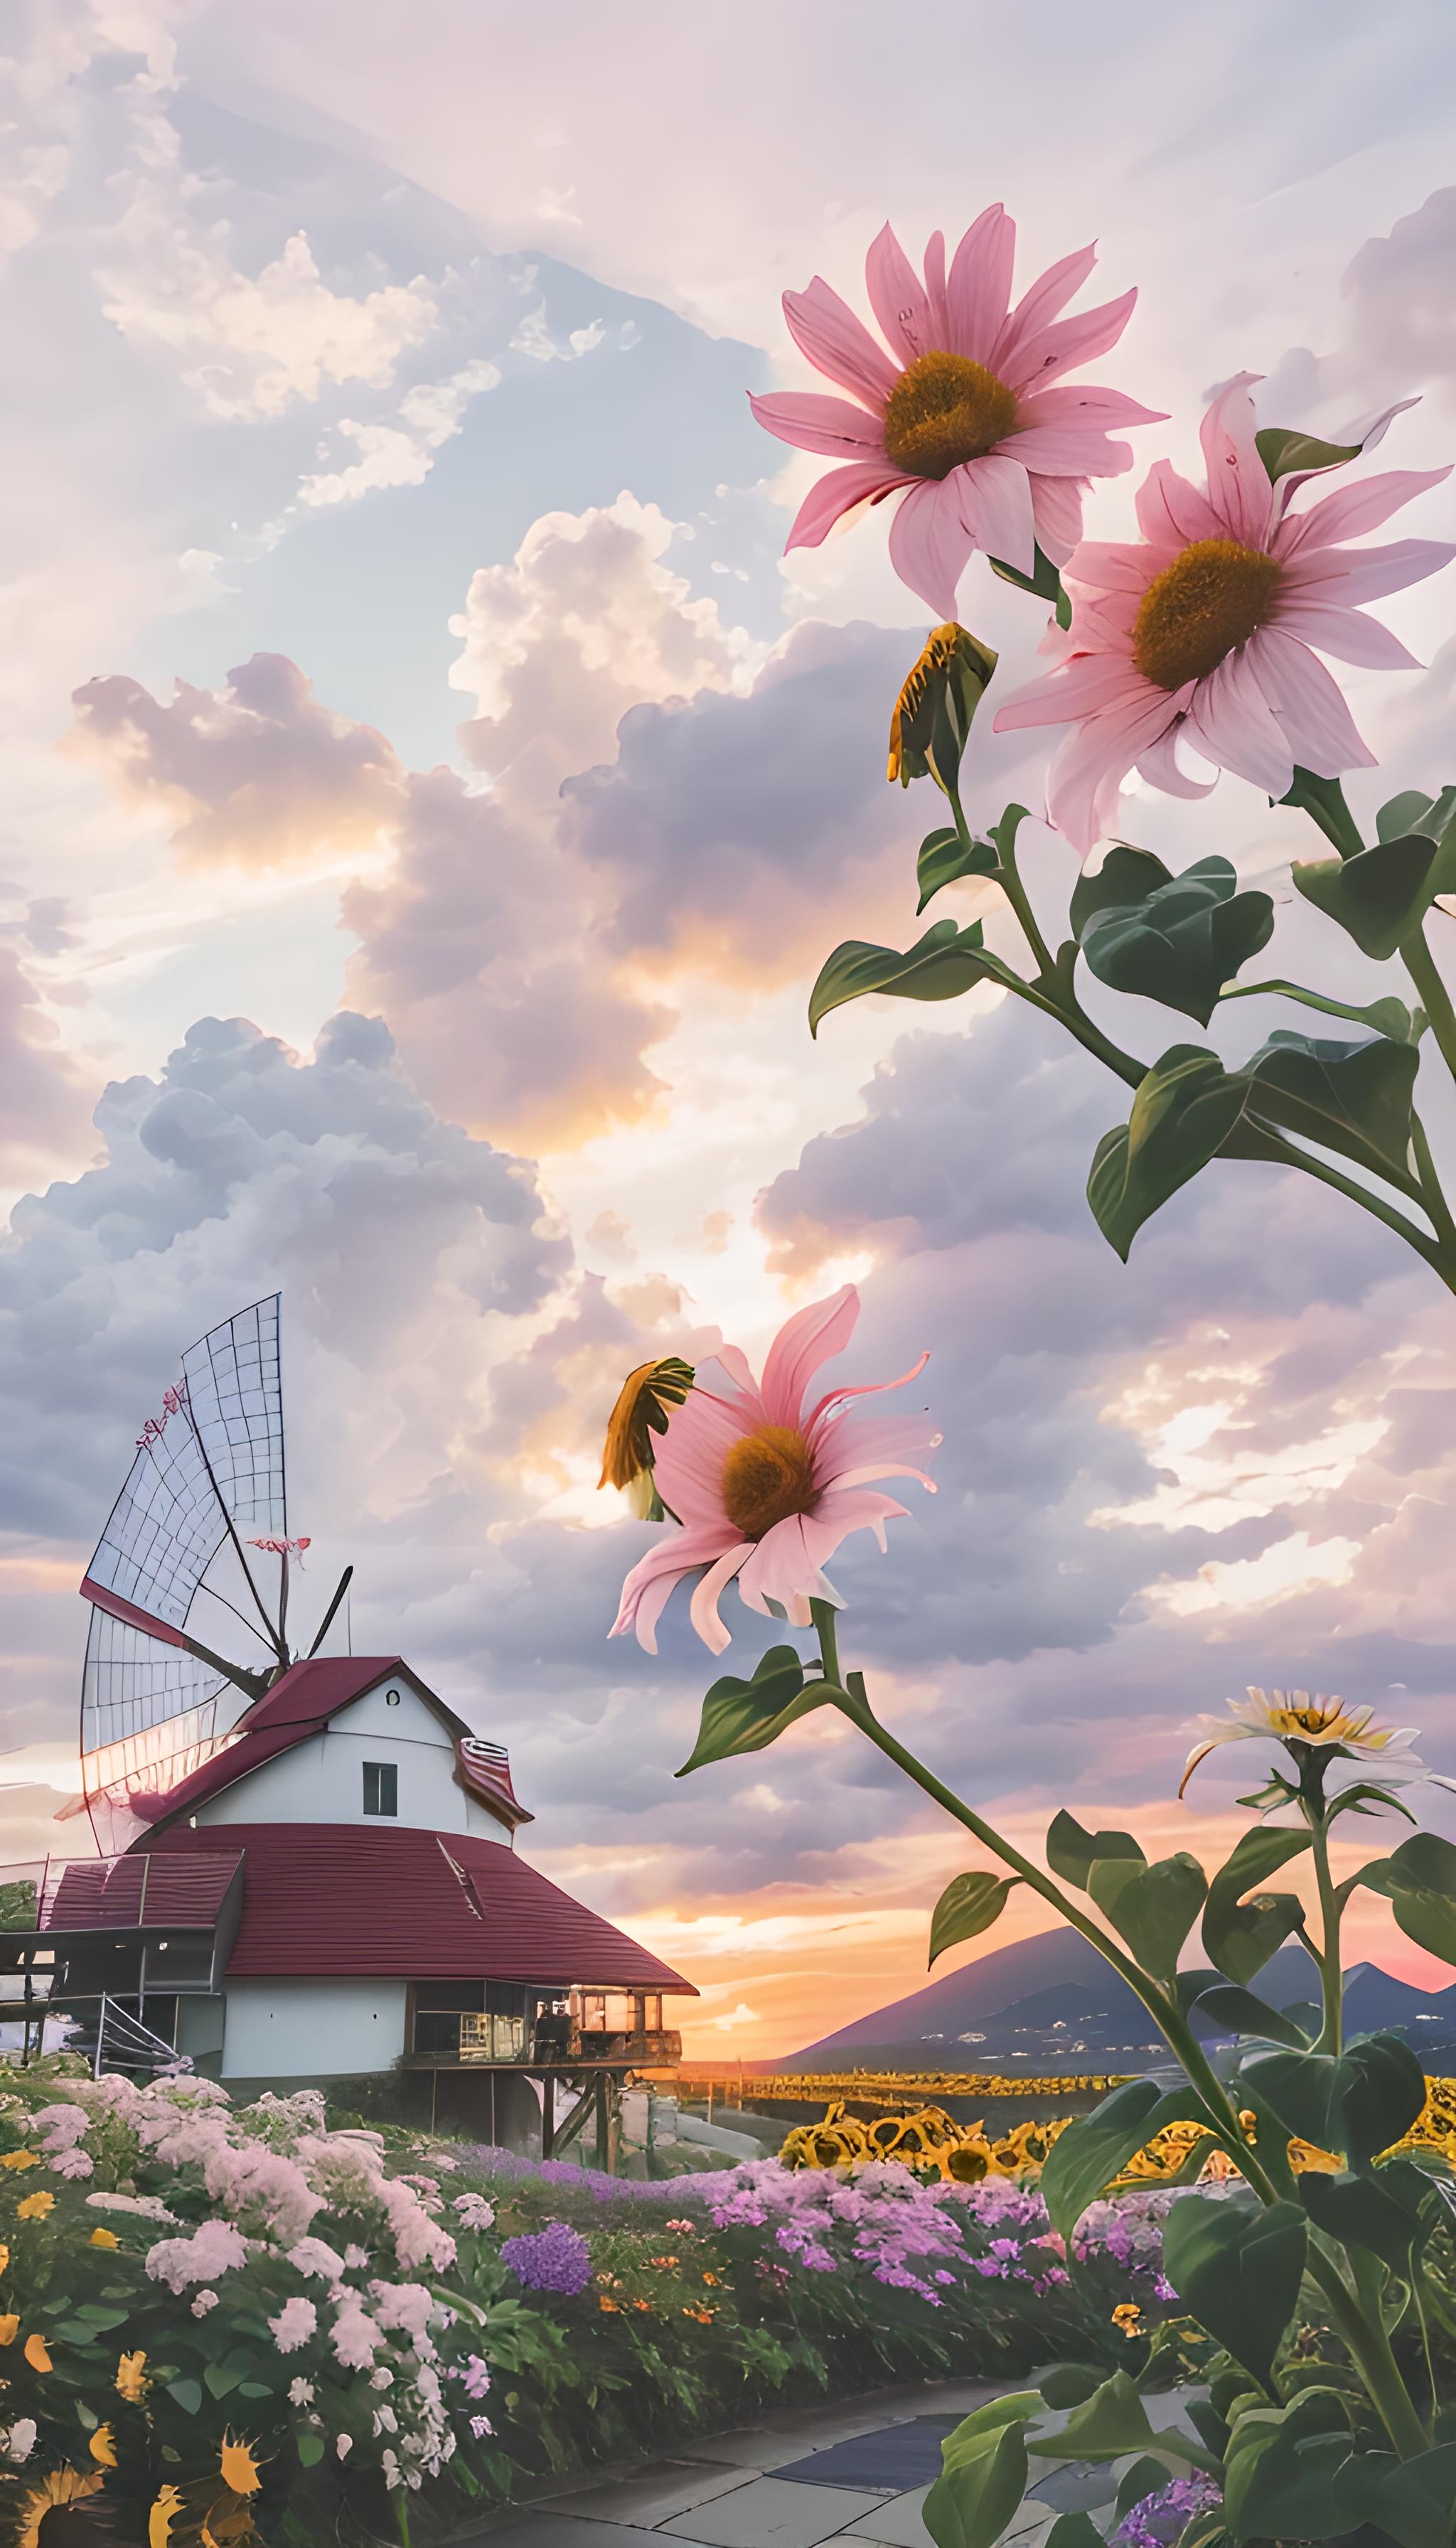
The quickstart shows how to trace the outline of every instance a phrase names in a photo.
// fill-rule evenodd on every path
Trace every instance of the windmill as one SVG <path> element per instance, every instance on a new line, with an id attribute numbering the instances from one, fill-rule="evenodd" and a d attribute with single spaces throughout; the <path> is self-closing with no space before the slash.
<path id="1" fill-rule="evenodd" d="M 287 1641 L 290 1571 L 311 1543 L 288 1535 L 279 1332 L 280 1298 L 275 1293 L 211 1329 L 183 1354 L 181 1373 L 137 1435 L 136 1456 L 79 1590 L 93 1606 L 82 1683 L 80 1738 L 82 1792 L 68 1811 L 87 1814 L 102 1855 L 125 1849 L 152 1817 L 151 1802 L 230 1743 L 244 1713 L 298 1657 Z M 353 1569 L 345 1568 L 307 1653 L 317 1655 L 347 1592 Z M 271 1556 L 279 1561 L 275 1591 L 264 1591 Z"/>

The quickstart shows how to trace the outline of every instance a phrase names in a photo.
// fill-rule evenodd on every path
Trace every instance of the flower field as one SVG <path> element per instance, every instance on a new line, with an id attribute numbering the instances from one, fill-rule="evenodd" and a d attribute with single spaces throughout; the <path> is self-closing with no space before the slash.
<path id="1" fill-rule="evenodd" d="M 1076 2280 L 1034 2185 L 1001 2174 L 972 2185 L 873 2158 L 852 2168 L 792 2168 L 772 2157 L 717 2174 L 637 2185 L 458 2142 L 329 2128 L 318 2096 L 268 2097 L 237 2110 L 215 2083 L 178 2076 L 147 2085 L 69 2071 L 63 2061 L 10 2074 L 0 2106 L 0 2534 L 32 2547 L 52 2504 L 93 2502 L 116 2536 L 161 2548 L 240 2541 L 427 2540 L 547 2471 L 649 2451 L 786 2400 L 946 2373 L 1015 2376 L 1057 2353 L 1120 2363 L 1170 2311 L 1160 2266 L 1160 2221 L 1169 2198 L 1154 2191 L 1091 2208 L 1078 2233 Z"/>

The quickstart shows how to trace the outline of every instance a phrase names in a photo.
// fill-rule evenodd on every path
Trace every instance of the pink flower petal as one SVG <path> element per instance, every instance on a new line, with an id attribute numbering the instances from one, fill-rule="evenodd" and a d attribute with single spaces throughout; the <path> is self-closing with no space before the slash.
<path id="1" fill-rule="evenodd" d="M 704 1392 L 694 1389 L 681 1408 L 671 1410 L 666 1434 L 655 1442 L 655 1474 L 663 1502 L 687 1529 L 716 1527 L 721 1534 L 730 1530 L 722 1496 L 722 1471 L 729 1452 L 748 1430 L 755 1429 L 752 1412 L 746 1424 L 734 1410 L 712 1403 Z"/>
<path id="2" fill-rule="evenodd" d="M 808 1542 L 809 1517 L 798 1513 L 774 1525 L 750 1552 L 739 1577 L 740 1594 L 748 1606 L 763 1613 L 771 1600 L 777 1603 L 793 1624 L 808 1625 L 808 1603 L 811 1598 L 839 1599 L 824 1580 Z"/>
<path id="3" fill-rule="evenodd" d="M 620 1635 L 635 1625 L 640 1643 L 648 1652 L 657 1653 L 654 1627 L 675 1586 L 687 1575 L 719 1558 L 728 1535 L 721 1530 L 692 1532 L 671 1528 L 630 1571 L 623 1585 L 618 1613 L 609 1635 Z"/>
<path id="4" fill-rule="evenodd" d="M 853 403 L 812 393 L 787 393 L 769 396 L 749 395 L 749 404 L 758 422 L 779 439 L 803 450 L 840 459 L 878 458 L 887 471 L 881 423 Z"/>
<path id="5" fill-rule="evenodd" d="M 1212 674 L 1196 683 L 1188 713 L 1190 732 L 1198 748 L 1216 765 L 1242 776 L 1276 799 L 1286 793 L 1293 779 L 1293 756 L 1290 741 L 1258 680 L 1257 634 L 1250 644 L 1228 655 Z"/>
<path id="6" fill-rule="evenodd" d="M 1087 541 L 1080 543 L 1068 572 L 1068 581 L 1077 587 L 1086 586 L 1141 598 L 1159 568 L 1147 546 Z"/>
<path id="7" fill-rule="evenodd" d="M 936 230 L 927 241 L 924 263 L 927 294 L 931 310 L 932 345 L 949 349 L 951 340 L 947 281 L 947 264 L 944 232 Z"/>
<path id="8" fill-rule="evenodd" d="M 1221 528 L 1236 541 L 1255 548 L 1267 546 L 1279 517 L 1275 494 L 1255 444 L 1256 419 L 1248 389 L 1260 375 L 1240 373 L 1219 391 L 1201 423 L 1200 437 L 1208 472 L 1208 500 L 1220 519 Z"/>
<path id="9" fill-rule="evenodd" d="M 1045 477 L 1032 472 L 1030 479 L 1036 538 L 1044 553 L 1059 568 L 1065 566 L 1081 539 L 1083 503 L 1088 482 L 1080 478 Z"/>
<path id="10" fill-rule="evenodd" d="M 1362 453 L 1371 450 L 1383 440 L 1390 424 L 1396 416 L 1420 403 L 1418 394 L 1391 405 L 1372 418 L 1330 434 L 1327 439 L 1337 446 L 1354 447 Z M 1280 480 L 1278 491 L 1283 506 L 1287 508 L 1294 496 L 1307 485 L 1315 482 L 1326 474 L 1317 469 L 1291 473 Z"/>
<path id="11" fill-rule="evenodd" d="M 869 302 L 888 347 L 908 365 L 943 341 L 937 333 L 930 296 L 888 223 L 871 243 L 866 256 L 865 275 Z"/>
<path id="12" fill-rule="evenodd" d="M 1030 484 L 1026 469 L 1003 449 L 956 468 L 946 483 L 956 487 L 963 521 L 972 531 L 976 546 L 986 555 L 998 559 L 1029 576 L 1035 568 L 1035 527 Z"/>
<path id="13" fill-rule="evenodd" d="M 1269 622 L 1310 647 L 1364 668 L 1386 670 L 1421 669 L 1418 660 L 1388 629 L 1362 612 L 1299 595 L 1281 596 Z"/>
<path id="14" fill-rule="evenodd" d="M 1123 779 L 1143 754 L 1177 718 L 1181 693 L 1167 694 L 1135 675 L 1136 689 L 1118 704 L 1076 726 L 1059 744 L 1047 776 L 1048 819 L 1084 856 L 1115 822 Z"/>
<path id="15" fill-rule="evenodd" d="M 988 365 L 1007 315 L 1016 238 L 1015 225 L 999 204 L 988 208 L 962 236 L 953 259 L 947 285 L 951 350 Z"/>
<path id="16" fill-rule="evenodd" d="M 1120 339 L 1138 297 L 1135 288 L 1112 302 L 1091 311 L 1031 332 L 1017 347 L 1014 359 L 1001 375 L 1018 394 L 1046 387 L 1063 372 L 1110 349 Z"/>
<path id="17" fill-rule="evenodd" d="M 1174 554 L 1189 543 L 1225 535 L 1225 524 L 1205 496 L 1171 467 L 1170 463 L 1162 459 L 1154 464 L 1136 499 L 1138 523 L 1144 538 L 1154 546 Z"/>
<path id="18" fill-rule="evenodd" d="M 923 599 L 939 621 L 948 622 L 956 616 L 956 588 L 974 545 L 974 536 L 963 520 L 954 471 L 945 482 L 917 481 L 903 497 L 890 529 L 889 553 L 892 566 L 903 582 Z"/>
<path id="19" fill-rule="evenodd" d="M 694 1590 L 689 1608 L 690 1621 L 697 1634 L 714 1654 L 722 1653 L 730 1642 L 730 1632 L 724 1627 L 717 1609 L 718 1596 L 754 1553 L 753 1542 L 740 1542 L 727 1550 L 707 1572 Z"/>
<path id="20" fill-rule="evenodd" d="M 1217 783 L 1217 773 L 1206 781 L 1196 779 L 1183 770 L 1178 761 L 1176 748 L 1180 724 L 1174 724 L 1140 756 L 1137 765 L 1140 776 L 1149 784 L 1174 796 L 1197 799 L 1207 796 Z"/>
<path id="21" fill-rule="evenodd" d="M 891 1518 L 910 1517 L 906 1508 L 895 1501 L 863 1487 L 852 1487 L 823 1496 L 813 1514 L 804 1518 L 804 1542 L 809 1558 L 821 1567 L 854 1530 L 864 1527 L 873 1529 L 882 1554 L 887 1548 L 884 1524 Z"/>
<path id="22" fill-rule="evenodd" d="M 1048 325 L 1088 278 L 1096 265 L 1096 245 L 1089 245 L 1058 260 L 1031 285 L 1007 318 L 994 346 L 990 367 L 1000 378 L 1008 378 L 1022 346 Z"/>
<path id="23" fill-rule="evenodd" d="M 1276 553 L 1287 559 L 1306 549 L 1352 538 L 1378 527 L 1404 504 L 1450 477 L 1450 466 L 1427 472 L 1386 472 L 1330 492 L 1303 512 L 1286 516 L 1275 544 Z"/>
<path id="24" fill-rule="evenodd" d="M 1119 476 L 1135 466 L 1132 445 L 1111 440 L 1102 431 L 1069 423 L 1039 425 L 1017 430 L 995 446 L 998 452 L 1014 454 L 1025 468 L 1045 475 L 1077 476 Z"/>
<path id="25" fill-rule="evenodd" d="M 810 1305 L 786 1321 L 771 1345 L 765 1364 L 761 1395 L 771 1423 L 795 1427 L 800 1424 L 804 1396 L 810 1377 L 830 1358 L 844 1349 L 854 1330 L 860 1311 L 859 1293 L 853 1285 L 846 1285 L 828 1300 Z"/>
<path id="26" fill-rule="evenodd" d="M 817 1423 L 809 1419 L 803 1429 L 813 1445 L 816 1478 L 822 1492 L 840 1484 L 842 1471 L 862 1468 L 870 1462 L 896 1461 L 914 1455 L 924 1458 L 940 1445 L 943 1437 L 926 1410 L 899 1416 L 875 1417 L 861 1408 L 850 1408 Z"/>
<path id="27" fill-rule="evenodd" d="M 819 546 L 842 517 L 858 506 L 892 493 L 897 486 L 909 484 L 883 461 L 855 462 L 831 471 L 815 483 L 801 505 L 788 534 L 784 549 Z"/>
<path id="28" fill-rule="evenodd" d="M 1026 428 L 1073 424 L 1104 432 L 1167 419 L 1164 412 L 1149 410 L 1125 394 L 1094 387 L 1069 384 L 1032 393 L 1018 401 L 1018 423 Z"/>
<path id="29" fill-rule="evenodd" d="M 1070 664 L 1026 685 L 1011 695 L 995 714 L 993 731 L 1006 733 L 1040 725 L 1067 723 L 1114 709 L 1143 705 L 1153 687 L 1128 660 L 1104 655 L 1075 656 Z"/>
<path id="30" fill-rule="evenodd" d="M 1281 569 L 1280 593 L 1349 604 L 1380 598 L 1441 570 L 1456 554 L 1452 543 L 1420 539 L 1409 539 L 1362 551 L 1329 547 L 1302 551 Z"/>
<path id="31" fill-rule="evenodd" d="M 1341 690 L 1329 672 L 1293 635 L 1274 625 L 1259 629 L 1246 652 L 1255 651 L 1264 691 L 1274 703 L 1295 762 L 1321 776 L 1335 777 L 1352 769 L 1375 766 L 1375 756 L 1368 750 L 1353 723 Z"/>
<path id="32" fill-rule="evenodd" d="M 901 373 L 839 295 L 820 276 L 815 276 L 802 294 L 785 293 L 782 304 L 787 327 L 800 351 L 820 371 L 881 414 Z"/>
<path id="33" fill-rule="evenodd" d="M 803 1427 L 807 1435 L 822 1423 L 840 1420 L 840 1411 L 849 1412 L 852 1403 L 870 1395 L 876 1395 L 908 1385 L 927 1366 L 930 1356 L 928 1348 L 905 1373 L 883 1383 L 845 1385 L 828 1392 L 802 1419 Z"/>

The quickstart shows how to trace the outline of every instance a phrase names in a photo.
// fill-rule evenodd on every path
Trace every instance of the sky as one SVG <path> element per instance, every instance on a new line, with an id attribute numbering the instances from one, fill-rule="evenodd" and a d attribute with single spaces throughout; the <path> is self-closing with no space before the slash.
<path id="1" fill-rule="evenodd" d="M 937 807 L 884 783 L 886 719 L 929 617 L 888 567 L 882 513 L 785 559 L 787 524 L 819 467 L 759 430 L 746 394 L 813 384 L 778 310 L 817 271 L 863 310 L 864 250 L 888 217 L 912 253 L 1003 198 L 1019 225 L 1018 284 L 1095 236 L 1094 299 L 1138 287 L 1133 323 L 1095 374 L 1166 415 L 1093 500 L 1098 537 L 1126 531 L 1134 484 L 1159 455 L 1190 468 L 1208 391 L 1248 370 L 1263 420 L 1329 432 L 1406 398 L 1378 465 L 1433 470 L 1456 455 L 1456 23 L 1442 3 L 1082 7 L 827 6 L 484 12 L 461 0 L 40 1 L 6 56 L 0 287 L 14 389 L 3 423 L 0 917 L 0 1578 L 5 1859 L 65 1847 L 85 1612 L 74 1591 L 140 1429 L 195 1334 L 265 1291 L 283 1289 L 292 1509 L 316 1590 L 353 1559 L 355 1650 L 401 1653 L 512 1759 L 530 1859 L 692 1976 L 688 2050 L 725 2061 L 786 2051 L 920 1983 L 934 1895 L 966 1862 L 954 1830 L 844 1726 L 819 1715 L 770 1752 L 674 1783 L 714 1671 L 749 1667 L 773 1635 L 729 1596 L 733 1649 L 716 1668 L 674 1605 L 656 1659 L 606 1637 L 621 1578 L 654 1535 L 595 1487 L 602 1423 L 628 1367 L 730 1339 L 758 1358 L 785 1313 L 854 1279 L 864 1306 L 845 1376 L 881 1379 L 928 1348 L 939 1494 L 840 1557 L 844 1649 L 904 1740 L 1033 1847 L 1056 1805 L 1135 1823 L 1150 1850 L 1226 1847 L 1239 1828 L 1232 1764 L 1174 1803 L 1189 1717 L 1257 1682 L 1339 1691 L 1421 1728 L 1424 1757 L 1456 1774 L 1456 1627 L 1450 1593 L 1456 1311 L 1430 1273 L 1340 1199 L 1257 1165 L 1221 1165 L 1165 1209 L 1121 1265 L 1086 1211 L 1087 1163 L 1125 1106 L 1101 1067 L 995 994 L 931 1009 L 870 1000 L 805 1032 L 807 987 L 839 939 L 910 943 L 915 847 Z M 1177 865 L 1218 850 L 1276 895 L 1281 962 L 1350 996 L 1398 987 L 1293 897 L 1302 821 L 1227 775 L 1203 805 L 1132 795 L 1128 833 Z M 1452 572 L 1380 605 L 1425 670 L 1341 675 L 1382 770 L 1351 784 L 1358 809 L 1451 771 Z M 1042 740 L 979 726 L 964 775 L 972 821 L 1043 798 Z M 1014 680 L 1034 672 L 1046 613 L 972 563 L 959 606 Z M 1449 1979 L 1359 1895 L 1352 1945 L 1417 1980 Z M 1060 910 L 1076 861 L 1040 823 L 1023 838 L 1038 910 Z M 1151 1057 L 1168 1020 L 1105 992 L 1097 1012 Z M 1403 535 L 1456 537 L 1456 493 L 1436 488 L 1401 518 Z M 1038 1924 L 1017 1895 L 993 1945 Z"/>

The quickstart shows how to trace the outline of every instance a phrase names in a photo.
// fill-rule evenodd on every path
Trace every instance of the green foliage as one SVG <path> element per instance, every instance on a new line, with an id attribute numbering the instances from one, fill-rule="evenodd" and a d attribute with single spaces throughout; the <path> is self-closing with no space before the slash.
<path id="1" fill-rule="evenodd" d="M 1309 2037 L 1295 2018 L 1272 2007 L 1252 1992 L 1233 1983 L 1214 1982 L 1197 1993 L 1190 2005 L 1235 2033 L 1275 2042 L 1296 2049 L 1307 2048 Z"/>
<path id="2" fill-rule="evenodd" d="M 1150 998 L 1208 1024 L 1224 985 L 1273 935 L 1273 905 L 1269 895 L 1257 890 L 1239 891 L 1234 867 L 1222 857 L 1205 858 L 1175 876 L 1164 868 L 1156 881 L 1150 873 L 1162 864 L 1143 853 L 1124 849 L 1113 851 L 1094 883 L 1102 892 L 1073 894 L 1072 919 L 1084 957 L 1095 976 L 1114 989 Z"/>
<path id="3" fill-rule="evenodd" d="M 727 1675 L 712 1684 L 704 1697 L 697 1741 L 687 1762 L 675 1774 L 682 1777 L 702 1766 L 766 1748 L 802 1716 L 836 1697 L 830 1684 L 821 1680 L 808 1681 L 796 1649 L 779 1645 L 767 1651 L 748 1682 Z"/>
<path id="4" fill-rule="evenodd" d="M 1303 1922 L 1303 1908 L 1294 1894 L 1268 1895 L 1260 1891 L 1255 1900 L 1244 1901 L 1275 1870 L 1311 1847 L 1309 1832 L 1260 1826 L 1245 1834 L 1212 1881 L 1202 1923 L 1202 1940 L 1212 1962 L 1234 1983 L 1247 1984 Z"/>
<path id="5" fill-rule="evenodd" d="M 1291 2135 L 1343 2157 L 1353 2169 L 1363 2169 L 1407 2133 L 1425 2105 L 1425 2075 L 1415 2055 L 1398 2036 L 1384 2032 L 1353 2043 L 1339 2055 L 1279 2049 L 1244 2056 L 1237 2076 Z"/>
<path id="6" fill-rule="evenodd" d="M 38 1898 L 36 1881 L 31 1878 L 19 1878 L 0 1885 L 0 1930 L 34 1930 L 38 1924 Z"/>
<path id="7" fill-rule="evenodd" d="M 926 1001 L 939 1001 L 959 997 L 981 980 L 1005 978 L 1010 969 L 984 952 L 982 924 L 977 921 L 962 929 L 950 919 L 937 923 L 904 954 L 864 942 L 847 942 L 833 952 L 821 969 L 810 997 L 809 1020 L 812 1035 L 829 1012 L 860 997 L 882 995 Z"/>
<path id="8" fill-rule="evenodd" d="M 1064 1808 L 1057 1813 L 1048 1828 L 1045 1845 L 1047 1866 L 1054 1874 L 1087 1890 L 1092 1867 L 1099 1860 L 1128 1859 L 1139 1865 L 1146 1864 L 1141 1847 L 1130 1833 L 1111 1831 L 1088 1834 Z"/>
<path id="9" fill-rule="evenodd" d="M 930 2489 L 924 2507 L 924 2520 L 936 2548 L 993 2548 L 1022 2502 L 1029 2473 L 1023 2421 L 1041 2410 L 1042 2400 L 1036 2391 L 996 2400 L 965 2418 L 942 2444 L 943 2472 Z"/>
<path id="10" fill-rule="evenodd" d="M 1146 2452 L 1182 2468 L 1207 2465 L 1207 2455 L 1183 2434 L 1155 2431 L 1140 2393 L 1127 2372 L 1117 2371 L 1072 2411 L 1064 2426 L 1055 2434 L 1028 2436 L 1029 2453 L 1092 2463 L 1114 2461 L 1134 2451 Z"/>
<path id="11" fill-rule="evenodd" d="M 992 571 L 1002 580 L 1033 595 L 1053 602 L 1056 624 L 1063 629 L 1069 628 L 1071 616 L 1070 600 L 1064 590 L 1058 570 L 1038 544 L 1035 550 L 1034 573 L 1030 577 L 1002 561 L 988 559 Z"/>
<path id="12" fill-rule="evenodd" d="M 1206 1899 L 1207 1881 L 1198 1861 L 1184 1852 L 1144 1867 L 1125 1859 L 1105 1859 L 1092 1866 L 1089 1887 L 1093 1901 L 1127 1942 L 1143 1970 L 1167 1981 L 1176 1973 L 1179 1953 Z"/>
<path id="13" fill-rule="evenodd" d="M 1304 897 L 1344 929 L 1366 955 L 1380 961 L 1391 957 L 1417 924 L 1429 898 L 1429 874 L 1437 854 L 1434 841 L 1416 834 L 1385 840 L 1346 859 L 1294 864 L 1293 882 Z"/>
<path id="14" fill-rule="evenodd" d="M 1040 2189 L 1053 2227 L 1068 2243 L 1083 2213 L 1139 2150 L 1167 2124 L 1194 2122 L 1217 2134 L 1216 2122 L 1191 2084 L 1166 2092 L 1150 2079 L 1134 2079 L 1111 2091 L 1089 2115 L 1074 2122 L 1058 2136 L 1044 2164 Z"/>
<path id="15" fill-rule="evenodd" d="M 932 1917 L 928 1966 L 932 1966 L 949 1948 L 980 1934 L 999 1920 L 1012 1886 L 1025 1879 L 1013 1875 L 999 1877 L 983 1870 L 974 1870 L 952 1879 L 940 1897 Z"/>
<path id="16" fill-rule="evenodd" d="M 1348 809 L 1338 780 L 1322 778 L 1297 765 L 1290 790 L 1277 802 L 1306 810 L 1334 845 L 1341 858 L 1349 858 L 1360 853 L 1366 845 Z"/>
<path id="17" fill-rule="evenodd" d="M 1255 437 L 1257 450 L 1272 483 L 1293 472 L 1310 473 L 1320 472 L 1347 462 L 1359 456 L 1363 443 L 1341 446 L 1292 428 L 1261 427 Z"/>
<path id="18" fill-rule="evenodd" d="M 1282 1029 L 1274 1033 L 1246 1066 L 1250 1106 L 1260 1119 L 1345 1155 L 1377 1174 L 1407 1174 L 1412 1094 L 1419 1059 L 1414 1047 L 1381 1037 L 1362 1043 L 1316 1041 Z"/>
<path id="19" fill-rule="evenodd" d="M 1333 2482 L 1350 2462 L 1350 2434 L 1342 2398 L 1330 2390 L 1307 2389 L 1285 2406 L 1247 2409 L 1234 2422 L 1225 2472 L 1225 2515 L 1233 2538 L 1240 2541 L 1281 2537 L 1305 2542 L 1339 2537 L 1350 2528 L 1349 2497 L 1341 2497 Z"/>
<path id="20" fill-rule="evenodd" d="M 1361 1870 L 1360 1882 L 1390 1898 L 1398 1924 L 1416 1943 L 1449 1963 L 1456 1963 L 1456 1846 L 1431 1833 L 1415 1832 L 1388 1858 Z"/>
<path id="21" fill-rule="evenodd" d="M 1307 2172 L 1300 2178 L 1300 2194 L 1313 2226 L 1344 2244 L 1366 2248 L 1399 2273 L 1409 2277 L 1412 2252 L 1425 2243 L 1435 2223 L 1426 2213 L 1434 2192 L 1428 2175 L 1406 2160 L 1391 2160 L 1373 2174 Z"/>
<path id="22" fill-rule="evenodd" d="M 945 886 L 967 877 L 990 877 L 998 871 L 997 852 L 991 842 L 978 839 L 966 845 L 953 826 L 933 830 L 922 843 L 917 861 L 918 916 Z"/>
<path id="23" fill-rule="evenodd" d="M 1267 2389 L 1275 2358 L 1294 2319 L 1304 2270 L 1308 2235 L 1306 2218 L 1297 2206 L 1280 2203 L 1263 2209 L 1236 2199 L 1186 2196 L 1173 2204 L 1164 2227 L 1163 2271 L 1187 2307 L 1224 2347 Z"/>
<path id="24" fill-rule="evenodd" d="M 1108 1133 L 1098 1144 L 1088 1181 L 1087 1198 L 1098 1224 L 1116 1252 L 1125 1259 L 1140 1226 L 1219 1152 L 1243 1116 L 1247 1093 L 1243 1081 L 1226 1074 L 1216 1053 L 1187 1045 L 1170 1047 L 1148 1070 L 1137 1089 L 1129 1123 Z"/>

